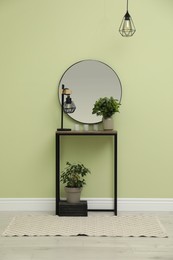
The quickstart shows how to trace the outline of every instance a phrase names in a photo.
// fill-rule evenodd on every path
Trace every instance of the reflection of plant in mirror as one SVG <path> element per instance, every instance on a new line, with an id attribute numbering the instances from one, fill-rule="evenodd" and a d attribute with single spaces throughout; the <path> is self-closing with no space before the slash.
<path id="1" fill-rule="evenodd" d="M 90 170 L 87 168 L 81 163 L 75 164 L 76 163 L 72 164 L 70 162 L 66 162 L 67 167 L 65 169 L 62 173 L 60 179 L 62 183 L 66 184 L 66 187 L 76 188 L 80 188 L 84 186 L 86 183 L 84 178 L 89 172 L 90 174 Z"/>
<path id="2" fill-rule="evenodd" d="M 103 116 L 104 119 L 109 118 L 114 114 L 114 113 L 119 112 L 119 108 L 121 104 L 120 103 L 117 99 L 112 98 L 114 97 L 107 98 L 109 97 L 105 97 L 103 98 L 99 98 L 95 103 L 92 112 L 92 114 L 96 114 L 98 116 Z"/>

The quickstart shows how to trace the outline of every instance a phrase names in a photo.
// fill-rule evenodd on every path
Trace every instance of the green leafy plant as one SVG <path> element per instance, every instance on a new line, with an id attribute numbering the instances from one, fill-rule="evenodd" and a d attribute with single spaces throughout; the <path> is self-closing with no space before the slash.
<path id="1" fill-rule="evenodd" d="M 98 116 L 103 116 L 104 119 L 111 117 L 114 113 L 119 112 L 119 108 L 121 104 L 120 103 L 117 99 L 112 98 L 114 97 L 107 98 L 109 97 L 105 97 L 103 98 L 99 98 L 95 103 L 92 112 L 92 114 L 96 114 Z"/>
<path id="2" fill-rule="evenodd" d="M 82 163 L 71 164 L 70 162 L 66 162 L 66 169 L 61 172 L 60 181 L 64 184 L 66 184 L 66 187 L 76 188 L 80 188 L 84 186 L 86 184 L 85 179 L 84 177 L 89 173 L 91 173 L 89 169 L 85 167 Z"/>

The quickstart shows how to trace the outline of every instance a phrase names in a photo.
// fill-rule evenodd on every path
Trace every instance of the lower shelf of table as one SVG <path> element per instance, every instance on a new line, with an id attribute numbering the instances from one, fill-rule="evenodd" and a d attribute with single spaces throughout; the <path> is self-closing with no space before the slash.
<path id="1" fill-rule="evenodd" d="M 81 201 L 78 203 L 69 203 L 66 201 L 60 201 L 59 204 L 59 214 L 57 215 L 62 216 L 88 216 L 88 214 L 87 201 Z"/>

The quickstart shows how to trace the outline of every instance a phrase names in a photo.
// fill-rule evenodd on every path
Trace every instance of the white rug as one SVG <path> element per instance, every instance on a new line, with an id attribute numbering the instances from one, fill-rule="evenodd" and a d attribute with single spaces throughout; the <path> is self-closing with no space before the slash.
<path id="1" fill-rule="evenodd" d="M 11 222 L 2 235 L 5 236 L 65 236 L 75 236 L 82 235 L 98 237 L 100 236 L 117 237 L 161 237 L 159 238 L 168 237 L 165 231 L 157 217 L 153 216 L 138 215 L 118 216 L 100 216 L 78 217 L 63 217 L 48 215 L 26 215 L 24 216 L 18 216 L 13 218 Z"/>

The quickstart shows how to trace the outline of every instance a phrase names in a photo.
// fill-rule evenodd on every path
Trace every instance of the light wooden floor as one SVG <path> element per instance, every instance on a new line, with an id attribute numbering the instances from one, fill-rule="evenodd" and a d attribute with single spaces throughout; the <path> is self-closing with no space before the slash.
<path id="1" fill-rule="evenodd" d="M 146 212 L 143 214 L 153 214 L 158 216 L 166 230 L 168 234 L 169 238 L 120 238 L 102 237 L 98 238 L 90 237 L 16 237 L 0 237 L 0 260 L 75 260 L 140 260 L 153 259 L 168 260 L 173 260 L 173 212 L 166 212 L 158 213 Z M 24 214 L 33 214 L 33 212 L 0 212 L 0 235 L 13 217 L 14 216 Z M 111 213 L 95 213 L 88 213 L 91 214 L 113 214 Z M 137 212 L 133 213 L 129 213 L 118 213 L 121 214 L 138 214 Z M 42 212 L 34 212 L 34 214 L 42 214 Z M 54 214 L 47 212 L 43 214 Z"/>

